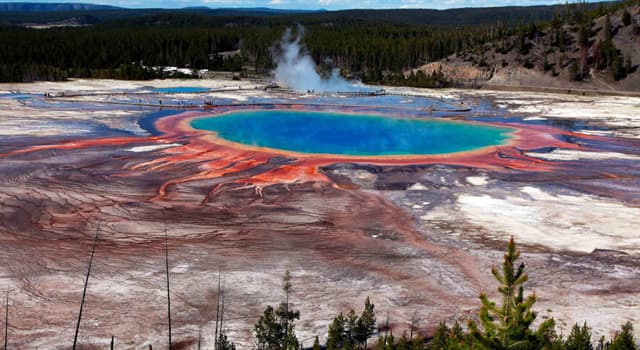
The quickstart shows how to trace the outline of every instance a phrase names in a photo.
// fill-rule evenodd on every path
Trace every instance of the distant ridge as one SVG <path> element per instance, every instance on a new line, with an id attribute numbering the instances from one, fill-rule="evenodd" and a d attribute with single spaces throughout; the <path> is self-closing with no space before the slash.
<path id="1" fill-rule="evenodd" d="M 129 8 L 120 7 L 108 5 L 101 5 L 82 3 L 49 3 L 27 2 L 14 2 L 10 3 L 4 2 L 0 2 L 0 11 L 25 12 L 58 12 L 81 11 L 123 10 L 129 10 Z M 263 7 L 256 7 L 248 8 L 240 7 L 234 8 L 230 7 L 218 8 L 213 8 L 206 6 L 190 6 L 185 8 L 169 9 L 165 8 L 161 9 L 141 9 L 145 10 L 187 11 L 200 10 L 210 12 L 218 12 L 222 11 L 226 12 L 251 13 L 293 14 L 300 13 L 310 13 L 323 12 L 326 10 L 278 9 Z"/>
<path id="2" fill-rule="evenodd" d="M 217 8 L 213 10 L 226 11 L 249 12 L 260 12 L 265 13 L 284 14 L 307 13 L 329 12 L 323 9 L 313 10 L 291 9 L 279 9 L 264 7 L 254 7 L 252 8 Z M 204 7 L 204 8 L 211 9 L 211 8 Z"/>
<path id="3" fill-rule="evenodd" d="M 322 23 L 329 25 L 359 21 L 363 23 L 378 23 L 408 25 L 423 25 L 437 27 L 457 27 L 483 25 L 500 23 L 506 25 L 550 20 L 563 9 L 565 5 L 513 6 L 464 8 L 439 10 L 431 9 L 358 9 L 333 11 L 323 10 L 279 9 L 264 7 L 238 8 L 230 7 L 212 8 L 204 6 L 197 6 L 171 9 L 167 8 L 124 8 L 112 6 L 77 3 L 45 3 L 21 2 L 19 3 L 0 3 L 0 25 L 19 26 L 45 25 L 71 22 L 83 15 L 90 16 L 91 21 L 79 23 L 85 25 L 101 23 L 111 23 L 115 25 L 177 25 L 181 26 L 204 25 L 262 24 L 311 25 Z M 612 2 L 585 3 L 588 8 L 596 8 Z"/>
<path id="4" fill-rule="evenodd" d="M 107 5 L 101 5 L 78 3 L 47 3 L 25 2 L 16 2 L 14 3 L 0 3 L 0 11 L 30 12 L 44 12 L 67 11 L 87 11 L 110 10 L 117 10 L 123 8 Z"/>

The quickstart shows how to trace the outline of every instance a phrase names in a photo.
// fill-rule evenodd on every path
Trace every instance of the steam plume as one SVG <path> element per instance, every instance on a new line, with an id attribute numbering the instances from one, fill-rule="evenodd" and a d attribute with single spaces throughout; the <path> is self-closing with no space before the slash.
<path id="1" fill-rule="evenodd" d="M 305 49 L 301 44 L 301 40 L 304 32 L 302 26 L 298 27 L 296 38 L 292 38 L 292 32 L 290 28 L 286 30 L 282 38 L 278 49 L 274 53 L 277 67 L 273 72 L 275 79 L 293 90 L 302 91 L 312 90 L 316 91 L 333 92 L 339 91 L 343 92 L 360 90 L 357 86 L 341 77 L 338 68 L 333 69 L 331 75 L 327 78 L 321 77 L 316 70 L 316 65 Z"/>

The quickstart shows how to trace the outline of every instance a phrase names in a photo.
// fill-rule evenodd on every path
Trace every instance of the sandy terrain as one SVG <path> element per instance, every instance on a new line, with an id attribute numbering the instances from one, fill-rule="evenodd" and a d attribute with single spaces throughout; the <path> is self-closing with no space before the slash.
<path id="1" fill-rule="evenodd" d="M 221 87 L 239 83 L 203 80 L 134 82 L 80 80 L 72 82 L 0 85 L 0 90 L 38 94 L 22 100 L 0 93 L 0 267 L 0 290 L 11 289 L 10 346 L 22 349 L 67 349 L 73 341 L 83 284 L 97 224 L 101 229 L 80 330 L 80 343 L 87 348 L 105 347 L 113 335 L 119 348 L 163 348 L 167 346 L 166 287 L 163 246 L 165 227 L 168 234 L 173 338 L 182 348 L 194 350 L 200 328 L 204 348 L 212 345 L 218 271 L 225 273 L 227 334 L 244 349 L 252 347 L 252 328 L 264 307 L 281 301 L 280 280 L 286 268 L 293 274 L 292 302 L 302 315 L 295 330 L 308 347 L 316 334 L 323 338 L 333 315 L 351 308 L 359 310 L 366 296 L 372 297 L 380 323 L 388 316 L 395 335 L 405 331 L 415 310 L 421 318 L 420 331 L 428 336 L 440 321 L 464 321 L 476 315 L 481 290 L 496 295 L 490 267 L 500 261 L 508 236 L 514 236 L 530 269 L 529 289 L 537 292 L 541 317 L 554 317 L 563 333 L 576 322 L 588 321 L 596 336 L 612 334 L 624 321 L 640 322 L 640 233 L 640 99 L 507 92 L 386 88 L 472 106 L 472 112 L 433 115 L 458 120 L 507 123 L 530 131 L 522 135 L 547 135 L 465 157 L 443 157 L 422 162 L 300 160 L 289 154 L 247 152 L 209 144 L 190 134 L 150 135 L 141 119 L 154 114 L 161 121 L 183 112 L 149 107 L 100 104 L 87 97 L 77 101 L 43 100 L 43 92 L 70 91 L 97 91 L 177 86 Z M 226 103 L 284 102 L 384 106 L 424 117 L 416 97 L 348 99 L 284 96 L 253 89 L 254 83 L 239 82 L 250 90 L 209 95 Z M 203 96 L 186 94 L 163 97 L 199 102 Z M 127 99 L 119 95 L 100 99 Z"/>

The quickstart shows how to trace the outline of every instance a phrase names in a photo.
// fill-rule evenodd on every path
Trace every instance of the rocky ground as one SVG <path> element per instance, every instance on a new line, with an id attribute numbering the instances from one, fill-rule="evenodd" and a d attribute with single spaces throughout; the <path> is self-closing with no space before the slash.
<path id="1" fill-rule="evenodd" d="M 572 90 L 584 90 L 590 92 L 618 93 L 623 90 L 638 96 L 640 86 L 640 6 L 626 6 L 626 10 L 630 15 L 630 22 L 626 25 L 623 20 L 623 8 L 612 12 L 610 16 L 610 26 L 612 44 L 623 59 L 627 61 L 629 72 L 624 78 L 614 79 L 606 67 L 598 67 L 595 63 L 598 57 L 598 46 L 605 42 L 605 34 L 606 16 L 595 17 L 590 26 L 589 43 L 585 49 L 579 45 L 580 32 L 576 23 L 568 22 L 550 28 L 548 24 L 542 24 L 528 37 L 521 39 L 517 35 L 513 34 L 473 49 L 459 52 L 439 61 L 428 63 L 412 71 L 422 70 L 427 75 L 438 73 L 454 85 L 493 88 L 523 90 L 527 89 L 546 90 L 552 92 Z M 576 80 L 571 71 L 573 64 L 585 60 L 585 77 Z M 556 40 L 560 29 L 565 37 L 560 45 Z M 519 49 L 523 43 L 528 49 Z"/>
<path id="2" fill-rule="evenodd" d="M 388 317 L 395 335 L 406 331 L 415 311 L 423 333 L 428 335 L 439 322 L 475 318 L 480 291 L 496 294 L 490 267 L 500 261 L 509 235 L 518 242 L 530 272 L 529 290 L 536 290 L 541 318 L 554 317 L 565 334 L 572 323 L 587 321 L 596 335 L 609 335 L 627 320 L 639 324 L 640 236 L 637 231 L 640 216 L 640 98 L 588 97 L 510 92 L 391 89 L 448 101 L 462 101 L 473 109 L 464 113 L 439 113 L 435 117 L 511 124 L 548 135 L 549 147 L 519 148 L 533 144 L 528 139 L 479 158 L 457 162 L 455 157 L 411 163 L 329 161 L 318 163 L 314 175 L 299 170 L 316 163 L 279 155 L 236 153 L 179 134 L 150 136 L 146 121 L 181 113 L 148 107 L 117 106 L 90 102 L 46 101 L 39 96 L 46 91 L 136 89 L 145 86 L 203 86 L 203 81 L 144 82 L 76 81 L 78 82 L 1 85 L 0 103 L 0 235 L 0 289 L 10 291 L 9 344 L 16 349 L 67 348 L 72 344 L 90 252 L 98 225 L 100 229 L 80 330 L 80 342 L 84 348 L 104 348 L 114 336 L 118 348 L 165 348 L 168 330 L 164 248 L 166 230 L 168 245 L 173 339 L 183 348 L 195 348 L 200 331 L 205 348 L 213 343 L 218 271 L 224 273 L 226 329 L 230 339 L 246 349 L 253 344 L 252 327 L 266 305 L 281 301 L 280 282 L 285 269 L 293 272 L 292 304 L 302 312 L 296 330 L 305 345 L 310 346 L 316 334 L 323 338 L 331 318 L 339 312 L 360 308 L 367 295 L 374 302 L 380 323 Z M 280 96 L 251 88 L 251 83 L 243 83 L 249 90 L 209 97 L 228 103 L 265 102 L 346 105 L 364 104 L 369 108 L 394 108 L 421 115 L 427 103 L 416 97 L 380 97 L 357 100 L 336 97 Z M 203 97 L 185 94 L 172 99 L 199 100 Z M 19 90 L 29 98 L 16 99 Z"/>

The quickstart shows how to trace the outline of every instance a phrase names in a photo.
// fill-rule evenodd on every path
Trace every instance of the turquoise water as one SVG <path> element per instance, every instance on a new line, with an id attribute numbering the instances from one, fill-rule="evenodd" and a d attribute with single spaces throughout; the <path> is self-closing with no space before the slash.
<path id="1" fill-rule="evenodd" d="M 192 128 L 216 132 L 223 139 L 247 145 L 265 147 L 302 153 L 368 156 L 403 155 L 428 155 L 449 153 L 472 150 L 488 146 L 501 144 L 508 140 L 513 129 L 466 123 L 436 120 L 393 118 L 370 114 L 366 115 L 319 112 L 265 110 L 257 111 L 235 112 L 219 116 L 196 119 L 191 122 Z"/>
<path id="2" fill-rule="evenodd" d="M 212 89 L 197 87 L 169 87 L 167 88 L 155 88 L 154 91 L 162 93 L 198 93 L 207 92 L 211 90 Z"/>

